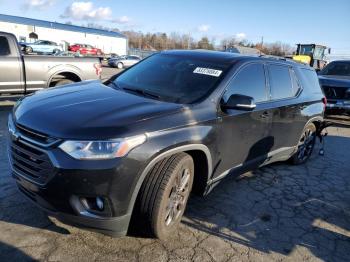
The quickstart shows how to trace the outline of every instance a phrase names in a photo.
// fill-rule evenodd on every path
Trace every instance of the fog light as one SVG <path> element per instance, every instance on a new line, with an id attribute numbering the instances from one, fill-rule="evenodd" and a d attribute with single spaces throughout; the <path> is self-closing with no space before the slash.
<path id="1" fill-rule="evenodd" d="M 98 197 L 96 197 L 96 205 L 101 212 L 104 208 L 104 202 L 102 198 Z"/>

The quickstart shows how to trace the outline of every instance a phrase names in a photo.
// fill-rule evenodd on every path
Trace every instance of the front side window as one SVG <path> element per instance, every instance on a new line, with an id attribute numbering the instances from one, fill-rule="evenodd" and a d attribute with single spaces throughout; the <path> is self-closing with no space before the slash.
<path id="1" fill-rule="evenodd" d="M 229 97 L 234 94 L 246 95 L 254 98 L 255 102 L 262 102 L 267 100 L 266 84 L 264 68 L 263 64 L 250 64 L 241 69 L 231 82 L 229 85 L 228 89 L 224 95 L 223 98 L 224 101 L 228 101 Z"/>
<path id="2" fill-rule="evenodd" d="M 271 92 L 271 98 L 274 100 L 280 99 L 287 98 L 294 96 L 290 73 L 289 71 L 289 67 L 280 65 L 270 65 L 268 66 L 269 70 L 269 76 Z"/>
<path id="3" fill-rule="evenodd" d="M 169 54 L 156 54 L 142 61 L 120 75 L 113 81 L 119 88 L 130 91 L 130 89 L 137 90 L 138 93 L 151 93 L 156 96 L 161 100 L 177 103 L 190 104 L 198 101 L 208 96 L 216 87 L 231 66 L 229 63 L 210 62 L 199 59 L 201 58 Z"/>
<path id="4" fill-rule="evenodd" d="M 6 56 L 10 54 L 10 48 L 7 38 L 3 36 L 0 36 L 0 56 Z"/>

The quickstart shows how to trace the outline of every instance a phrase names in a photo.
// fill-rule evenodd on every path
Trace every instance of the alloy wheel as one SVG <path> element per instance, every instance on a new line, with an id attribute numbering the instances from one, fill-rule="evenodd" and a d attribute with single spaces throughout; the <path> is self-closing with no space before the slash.
<path id="1" fill-rule="evenodd" d="M 314 132 L 310 129 L 306 129 L 303 134 L 298 144 L 298 149 L 297 156 L 300 161 L 304 161 L 308 158 L 309 158 L 313 150 L 314 145 L 316 137 Z"/>
<path id="2" fill-rule="evenodd" d="M 186 168 L 177 174 L 176 178 L 173 185 L 169 196 L 165 214 L 165 224 L 168 226 L 172 225 L 181 215 L 185 208 L 188 197 L 190 192 L 190 188 L 189 184 L 191 175 L 190 169 Z"/>

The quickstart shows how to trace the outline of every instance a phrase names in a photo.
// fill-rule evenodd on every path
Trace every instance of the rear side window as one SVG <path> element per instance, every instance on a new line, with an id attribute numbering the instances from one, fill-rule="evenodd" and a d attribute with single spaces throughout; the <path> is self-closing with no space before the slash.
<path id="1" fill-rule="evenodd" d="M 229 85 L 227 92 L 224 95 L 222 100 L 227 101 L 231 95 L 235 94 L 239 94 L 249 96 L 254 98 L 255 102 L 262 102 L 267 100 L 266 83 L 264 68 L 263 64 L 250 64 L 245 67 L 241 70 L 238 73 L 233 80 Z"/>
<path id="2" fill-rule="evenodd" d="M 10 48 L 7 38 L 3 36 L 0 36 L 0 56 L 6 56 L 10 54 Z"/>
<path id="3" fill-rule="evenodd" d="M 269 75 L 271 92 L 271 96 L 272 100 L 281 99 L 290 97 L 294 96 L 293 87 L 289 70 L 289 67 L 285 66 L 275 65 L 270 65 L 268 66 L 269 70 Z"/>

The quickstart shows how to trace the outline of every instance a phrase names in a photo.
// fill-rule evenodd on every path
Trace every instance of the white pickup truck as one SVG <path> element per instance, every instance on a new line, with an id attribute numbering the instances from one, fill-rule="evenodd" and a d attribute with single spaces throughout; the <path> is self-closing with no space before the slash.
<path id="1" fill-rule="evenodd" d="M 101 64 L 98 58 L 76 57 L 42 56 L 44 55 L 23 55 L 18 44 L 16 37 L 11 33 L 0 32 L 0 95 L 7 94 L 24 94 L 45 88 L 55 86 L 86 80 L 93 80 L 100 79 L 101 73 Z"/>

